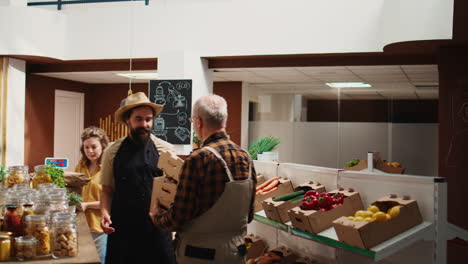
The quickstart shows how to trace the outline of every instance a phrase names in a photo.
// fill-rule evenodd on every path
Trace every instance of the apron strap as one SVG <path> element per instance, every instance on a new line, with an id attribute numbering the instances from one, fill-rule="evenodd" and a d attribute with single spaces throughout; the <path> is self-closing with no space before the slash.
<path id="1" fill-rule="evenodd" d="M 217 151 L 213 148 L 209 146 L 204 146 L 204 148 L 205 148 L 214 154 L 222 163 L 229 178 L 230 182 L 234 181 L 234 177 L 233 179 L 231 172 L 228 167 L 227 164 L 218 151 Z"/>

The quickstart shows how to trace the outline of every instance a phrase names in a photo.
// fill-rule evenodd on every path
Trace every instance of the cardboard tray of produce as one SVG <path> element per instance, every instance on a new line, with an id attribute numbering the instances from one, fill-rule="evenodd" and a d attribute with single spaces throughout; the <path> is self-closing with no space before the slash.
<path id="1" fill-rule="evenodd" d="M 297 256 L 288 248 L 284 246 L 281 246 L 274 249 L 255 259 L 248 259 L 247 264 L 271 263 L 292 264 L 294 263 L 297 258 Z"/>
<path id="2" fill-rule="evenodd" d="M 247 234 L 249 235 L 245 236 L 245 241 L 247 249 L 247 253 L 246 258 L 249 259 L 255 259 L 263 255 L 267 249 L 267 246 L 263 239 L 256 235 L 252 234 Z"/>
<path id="3" fill-rule="evenodd" d="M 279 196 L 292 192 L 293 192 L 293 187 L 291 181 L 287 178 L 283 178 L 279 177 L 278 182 L 279 180 L 279 183 L 276 190 L 272 192 L 265 194 L 258 194 L 255 196 L 254 207 L 254 212 L 257 212 L 263 210 L 262 203 L 265 200 L 272 197 Z"/>
<path id="4" fill-rule="evenodd" d="M 332 226 L 335 219 L 344 216 L 353 215 L 355 211 L 363 209 L 363 204 L 359 193 L 355 191 L 351 188 L 347 190 L 341 188 L 330 192 L 330 194 L 341 193 L 345 195 L 345 197 L 342 205 L 328 211 L 316 210 L 302 210 L 299 206 L 293 208 L 288 211 L 289 217 L 293 227 L 303 231 L 316 234 Z"/>
<path id="5" fill-rule="evenodd" d="M 288 222 L 289 220 L 288 210 L 299 205 L 300 205 L 302 198 L 298 201 L 274 201 L 273 199 L 278 196 L 274 196 L 267 199 L 262 202 L 262 206 L 266 216 L 267 217 L 276 221 L 284 223 Z M 306 192 L 310 190 L 314 190 L 320 193 L 326 191 L 325 187 L 321 184 L 317 182 L 317 183 L 310 181 L 300 185 L 293 190 L 296 191 L 302 190 Z"/>
<path id="6" fill-rule="evenodd" d="M 356 221 L 350 220 L 346 217 L 340 217 L 333 222 L 333 226 L 340 241 L 359 248 L 368 249 L 373 247 L 421 223 L 422 223 L 422 217 L 416 200 L 412 200 L 409 196 L 399 197 L 395 195 L 391 195 L 382 198 L 371 204 L 377 206 L 382 212 L 386 212 L 390 208 L 397 205 L 400 205 L 400 212 L 396 217 L 384 222 L 376 222 Z"/>

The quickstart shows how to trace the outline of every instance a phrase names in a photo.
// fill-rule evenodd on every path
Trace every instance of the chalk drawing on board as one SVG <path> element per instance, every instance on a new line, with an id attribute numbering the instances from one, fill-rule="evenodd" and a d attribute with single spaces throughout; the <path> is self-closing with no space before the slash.
<path id="1" fill-rule="evenodd" d="M 182 126 L 186 124 L 187 120 L 187 114 L 184 112 L 182 112 L 177 115 L 178 124 Z"/>
<path id="2" fill-rule="evenodd" d="M 165 130 L 165 121 L 163 118 L 159 117 L 158 117 L 154 119 L 153 131 L 154 135 L 164 140 L 167 140 L 166 133 L 167 135 L 167 130 Z"/>
<path id="3" fill-rule="evenodd" d="M 164 109 L 154 121 L 152 132 L 155 136 L 159 137 L 173 144 L 190 144 L 191 134 L 191 124 L 188 120 L 191 115 L 191 109 L 192 105 L 191 98 L 191 94 L 192 80 L 151 80 L 149 83 L 149 97 L 152 102 L 163 105 Z"/>
<path id="4" fill-rule="evenodd" d="M 164 88 L 160 85 L 159 84 L 156 88 L 155 93 L 156 93 L 154 97 L 154 103 L 162 105 L 165 105 L 166 103 L 166 101 L 164 93 Z"/>

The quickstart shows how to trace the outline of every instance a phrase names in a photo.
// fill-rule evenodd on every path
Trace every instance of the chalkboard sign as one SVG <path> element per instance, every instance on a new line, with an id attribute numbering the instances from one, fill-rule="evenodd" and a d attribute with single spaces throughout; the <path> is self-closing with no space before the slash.
<path id="1" fill-rule="evenodd" d="M 155 118 L 152 133 L 159 138 L 173 144 L 190 144 L 191 136 L 191 124 L 189 120 L 191 114 L 192 80 L 150 80 L 149 85 L 149 100 L 154 103 L 164 105 L 164 109 L 159 116 Z"/>

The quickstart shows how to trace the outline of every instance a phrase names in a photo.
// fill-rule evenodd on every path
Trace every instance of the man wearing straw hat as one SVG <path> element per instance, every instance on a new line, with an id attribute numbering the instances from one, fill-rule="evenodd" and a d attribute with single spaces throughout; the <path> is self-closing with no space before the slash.
<path id="1" fill-rule="evenodd" d="M 106 149 L 103 156 L 101 180 L 103 187 L 101 198 L 101 208 L 102 220 L 101 224 L 105 233 L 109 234 L 107 248 L 106 264 L 123 263 L 146 263 L 148 259 L 157 259 L 159 263 L 175 264 L 170 233 L 154 226 L 148 214 L 151 200 L 153 178 L 162 175 L 162 171 L 157 167 L 160 151 L 167 151 L 174 152 L 174 146 L 152 135 L 151 131 L 154 118 L 162 111 L 163 106 L 150 102 L 145 93 L 139 92 L 130 95 L 122 101 L 120 108 L 115 113 L 115 120 L 128 126 L 130 132 L 128 136 L 120 139 Z"/>

